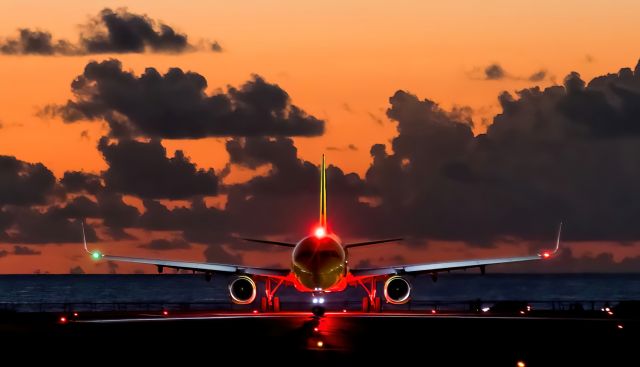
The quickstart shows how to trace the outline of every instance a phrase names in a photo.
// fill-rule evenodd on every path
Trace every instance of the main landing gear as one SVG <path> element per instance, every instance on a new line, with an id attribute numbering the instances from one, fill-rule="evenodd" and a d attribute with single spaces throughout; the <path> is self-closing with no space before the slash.
<path id="1" fill-rule="evenodd" d="M 362 302 L 362 312 L 366 313 L 369 312 L 381 312 L 381 298 L 376 295 L 376 281 L 373 276 L 370 280 L 370 285 L 367 287 L 362 280 L 358 280 L 359 283 L 367 293 L 367 297 L 363 297 Z"/>
<path id="2" fill-rule="evenodd" d="M 261 312 L 280 312 L 280 298 L 274 296 L 280 286 L 284 283 L 284 279 L 280 279 L 272 289 L 272 283 L 271 278 L 267 278 L 265 282 L 265 296 L 261 297 Z"/>

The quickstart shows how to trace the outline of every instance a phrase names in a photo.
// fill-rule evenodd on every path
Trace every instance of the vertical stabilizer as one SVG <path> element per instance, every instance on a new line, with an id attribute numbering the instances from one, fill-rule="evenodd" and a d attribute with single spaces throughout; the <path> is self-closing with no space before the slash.
<path id="1" fill-rule="evenodd" d="M 324 153 L 322 157 L 322 162 L 320 170 L 320 226 L 326 230 L 327 224 L 327 218 L 326 195 L 326 175 L 325 158 Z"/>

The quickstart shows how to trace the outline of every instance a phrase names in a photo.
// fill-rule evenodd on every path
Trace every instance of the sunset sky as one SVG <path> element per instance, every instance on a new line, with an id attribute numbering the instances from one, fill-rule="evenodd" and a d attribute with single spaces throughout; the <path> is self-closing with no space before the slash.
<path id="1" fill-rule="evenodd" d="M 522 268 L 527 271 L 633 271 L 640 263 L 639 203 L 633 203 L 640 176 L 640 87 L 637 17 L 640 3 L 632 1 L 517 1 L 393 1 L 267 1 L 225 2 L 195 1 L 178 5 L 173 1 L 7 1 L 0 3 L 0 155 L 17 159 L 21 164 L 42 163 L 55 177 L 55 182 L 41 184 L 29 168 L 0 164 L 0 249 L 0 273 L 134 272 L 155 270 L 141 266 L 97 264 L 84 256 L 80 241 L 79 216 L 95 230 L 91 246 L 113 254 L 221 262 L 238 261 L 254 265 L 288 265 L 288 252 L 232 240 L 235 235 L 297 239 L 307 234 L 316 217 L 317 185 L 304 161 L 317 165 L 323 152 L 336 170 L 329 172 L 329 216 L 335 215 L 334 227 L 344 239 L 406 236 L 408 243 L 377 246 L 352 252 L 354 263 L 376 264 L 525 254 L 553 242 L 559 220 L 566 221 L 566 250 L 556 267 Z M 108 7 L 114 19 L 143 19 L 158 33 L 162 23 L 172 29 L 184 45 L 143 34 L 141 50 L 125 49 L 123 39 L 112 39 L 101 12 Z M 158 157 L 158 172 L 144 166 L 161 145 L 170 159 L 178 149 L 198 171 L 189 173 Z M 149 207 L 143 200 L 190 212 L 160 224 L 143 218 Z M 70 171 L 82 171 L 100 182 L 98 189 L 74 188 L 62 178 Z M 50 45 L 21 43 L 19 29 L 51 34 Z M 224 115 L 207 97 L 227 96 L 242 113 Z M 166 94 L 143 86 L 145 68 L 154 68 Z M 53 207 L 64 208 L 80 196 L 91 202 L 92 208 L 52 212 Z M 150 172 L 170 183 L 134 181 L 136 172 Z M 177 76 L 178 81 L 167 74 L 172 67 L 200 75 L 196 78 Z M 132 130 L 118 136 L 108 119 L 121 121 Z M 274 124 L 254 119 L 267 104 Z M 283 90 L 289 98 L 280 119 L 278 97 Z M 186 132 L 169 126 L 187 126 L 190 113 L 195 128 Z M 206 81 L 205 95 L 194 86 L 199 77 Z M 537 87 L 544 96 L 516 91 Z M 385 154 L 378 149 L 372 158 L 372 145 L 386 144 Z M 491 142 L 490 154 L 482 147 L 486 136 Z M 601 85 L 589 81 L 610 74 Z"/>

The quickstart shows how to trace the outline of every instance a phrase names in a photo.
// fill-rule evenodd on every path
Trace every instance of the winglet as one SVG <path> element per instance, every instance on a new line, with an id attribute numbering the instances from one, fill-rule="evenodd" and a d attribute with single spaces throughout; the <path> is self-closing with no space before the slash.
<path id="1" fill-rule="evenodd" d="M 555 254 L 559 251 L 560 245 L 561 234 L 562 228 L 563 223 L 561 222 L 560 221 L 558 232 L 555 249 L 554 248 L 553 254 Z"/>
<path id="2" fill-rule="evenodd" d="M 98 251 L 97 250 L 92 252 L 88 249 L 85 232 L 84 227 L 84 221 L 81 221 L 82 233 L 83 239 L 83 243 L 85 251 L 91 255 L 92 259 L 97 260 L 105 256 Z"/>
<path id="3" fill-rule="evenodd" d="M 560 222 L 555 248 L 551 251 L 546 250 L 541 252 L 542 253 L 538 253 L 538 256 L 544 259 L 547 259 L 558 253 L 560 247 L 560 243 L 562 227 L 563 222 Z"/>

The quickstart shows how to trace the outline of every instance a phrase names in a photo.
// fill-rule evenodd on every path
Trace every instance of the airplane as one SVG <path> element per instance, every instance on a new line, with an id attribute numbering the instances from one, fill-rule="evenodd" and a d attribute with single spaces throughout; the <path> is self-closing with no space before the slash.
<path id="1" fill-rule="evenodd" d="M 381 312 L 381 298 L 377 294 L 377 281 L 384 281 L 383 292 L 385 301 L 390 304 L 405 304 L 410 300 L 411 290 L 411 280 L 415 275 L 428 274 L 436 282 L 438 273 L 464 269 L 479 268 L 481 273 L 485 274 L 485 267 L 490 265 L 551 259 L 559 251 L 562 222 L 559 228 L 555 248 L 529 256 L 437 262 L 368 268 L 350 268 L 348 260 L 348 251 L 353 248 L 403 240 L 396 238 L 344 243 L 327 225 L 327 196 L 325 158 L 323 154 L 320 170 L 320 205 L 319 222 L 312 233 L 295 243 L 259 239 L 243 238 L 248 241 L 287 247 L 293 249 L 290 268 L 266 268 L 241 265 L 128 257 L 110 255 L 88 249 L 84 229 L 84 221 L 82 227 L 84 249 L 95 260 L 117 261 L 142 264 L 155 265 L 160 274 L 166 268 L 204 273 L 206 281 L 210 281 L 213 274 L 225 274 L 234 276 L 227 287 L 232 303 L 244 305 L 252 304 L 257 296 L 256 281 L 265 281 L 265 292 L 260 301 L 261 312 L 280 312 L 280 298 L 275 295 L 282 285 L 293 285 L 298 291 L 312 294 L 312 313 L 319 318 L 325 313 L 324 298 L 325 293 L 344 291 L 347 286 L 361 286 L 365 291 L 367 296 L 362 298 L 362 312 Z"/>

